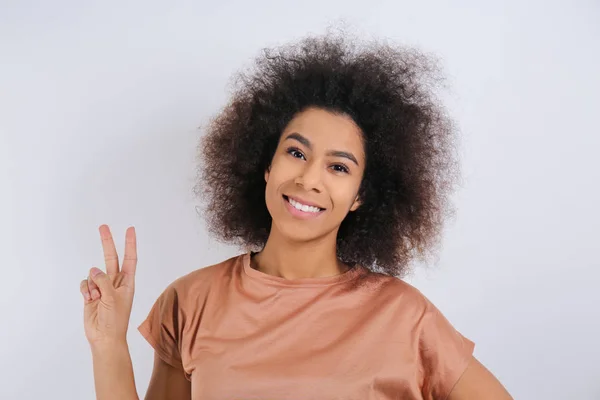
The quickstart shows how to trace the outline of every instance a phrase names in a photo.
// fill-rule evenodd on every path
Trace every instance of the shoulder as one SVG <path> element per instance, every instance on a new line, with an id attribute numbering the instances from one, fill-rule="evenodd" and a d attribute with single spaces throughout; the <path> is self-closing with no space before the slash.
<path id="1" fill-rule="evenodd" d="M 174 295 L 183 298 L 188 298 L 191 296 L 196 296 L 203 292 L 207 292 L 214 284 L 219 282 L 231 275 L 237 266 L 241 265 L 241 257 L 244 255 L 236 255 L 220 262 L 196 269 L 184 275 L 179 277 L 166 286 L 163 295 Z"/>
<path id="2" fill-rule="evenodd" d="M 393 303 L 414 309 L 423 312 L 431 309 L 432 305 L 431 301 L 417 288 L 403 279 L 375 272 L 370 272 L 367 277 L 365 287 L 372 288 L 376 290 L 371 289 L 376 295 L 378 299 L 387 303 Z"/>

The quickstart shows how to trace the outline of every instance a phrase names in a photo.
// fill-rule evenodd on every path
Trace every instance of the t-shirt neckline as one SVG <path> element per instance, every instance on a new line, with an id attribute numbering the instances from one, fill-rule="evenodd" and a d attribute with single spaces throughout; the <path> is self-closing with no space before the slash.
<path id="1" fill-rule="evenodd" d="M 358 264 L 357 264 L 344 273 L 328 277 L 308 278 L 289 279 L 282 277 L 275 276 L 262 272 L 251 267 L 251 260 L 252 252 L 249 251 L 241 255 L 241 260 L 244 273 L 252 279 L 260 281 L 264 283 L 278 286 L 293 287 L 322 287 L 329 286 L 350 281 L 356 278 L 366 272 L 365 268 Z"/>

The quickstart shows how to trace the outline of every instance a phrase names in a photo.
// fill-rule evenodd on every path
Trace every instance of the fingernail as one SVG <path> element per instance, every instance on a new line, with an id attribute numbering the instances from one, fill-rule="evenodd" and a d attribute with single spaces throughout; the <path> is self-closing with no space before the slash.
<path id="1" fill-rule="evenodd" d="M 96 276 L 102 273 L 103 272 L 99 269 L 95 267 L 93 267 L 91 272 L 92 276 Z"/>
<path id="2" fill-rule="evenodd" d="M 90 302 L 91 298 L 90 293 L 88 292 L 87 291 L 84 295 L 84 296 L 88 302 L 89 300 Z"/>

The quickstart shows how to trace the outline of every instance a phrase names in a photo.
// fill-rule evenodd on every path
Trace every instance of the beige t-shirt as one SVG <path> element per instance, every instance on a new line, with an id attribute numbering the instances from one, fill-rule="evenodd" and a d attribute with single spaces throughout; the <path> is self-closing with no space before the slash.
<path id="1" fill-rule="evenodd" d="M 383 399 L 445 399 L 469 363 L 475 344 L 457 332 L 432 303 L 415 288 L 402 280 L 373 272 L 358 265 L 343 274 L 331 277 L 288 280 L 257 271 L 250 266 L 250 252 L 211 266 L 193 271 L 170 284 L 157 300 L 146 319 L 138 329 L 165 362 L 181 370 L 192 384 L 192 400 L 234 400 Z"/>

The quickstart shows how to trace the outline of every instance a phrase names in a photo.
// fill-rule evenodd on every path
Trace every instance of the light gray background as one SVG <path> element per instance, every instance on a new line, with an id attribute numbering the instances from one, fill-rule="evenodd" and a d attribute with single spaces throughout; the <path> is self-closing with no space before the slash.
<path id="1" fill-rule="evenodd" d="M 93 399 L 93 380 L 90 352 L 83 333 L 80 282 L 92 265 L 104 265 L 97 226 L 108 223 L 122 253 L 125 228 L 134 224 L 138 233 L 139 259 L 137 287 L 129 339 L 139 393 L 144 395 L 152 368 L 152 350 L 135 329 L 165 286 L 180 275 L 236 254 L 239 250 L 210 241 L 194 208 L 198 203 L 191 194 L 195 171 L 195 146 L 202 131 L 197 129 L 226 102 L 229 75 L 247 64 L 260 48 L 295 40 L 308 32 L 321 33 L 332 22 L 343 18 L 366 36 L 384 37 L 440 55 L 451 89 L 444 96 L 462 131 L 464 185 L 456 195 L 458 215 L 449 222 L 439 263 L 408 278 L 432 300 L 461 332 L 476 342 L 476 354 L 518 399 L 600 399 L 600 305 L 598 256 L 600 183 L 598 118 L 600 102 L 600 7 L 598 1 L 505 1 L 501 2 L 459 1 L 312 1 L 295 2 L 273 1 L 4 1 L 0 2 L 0 269 L 0 399 Z"/>

